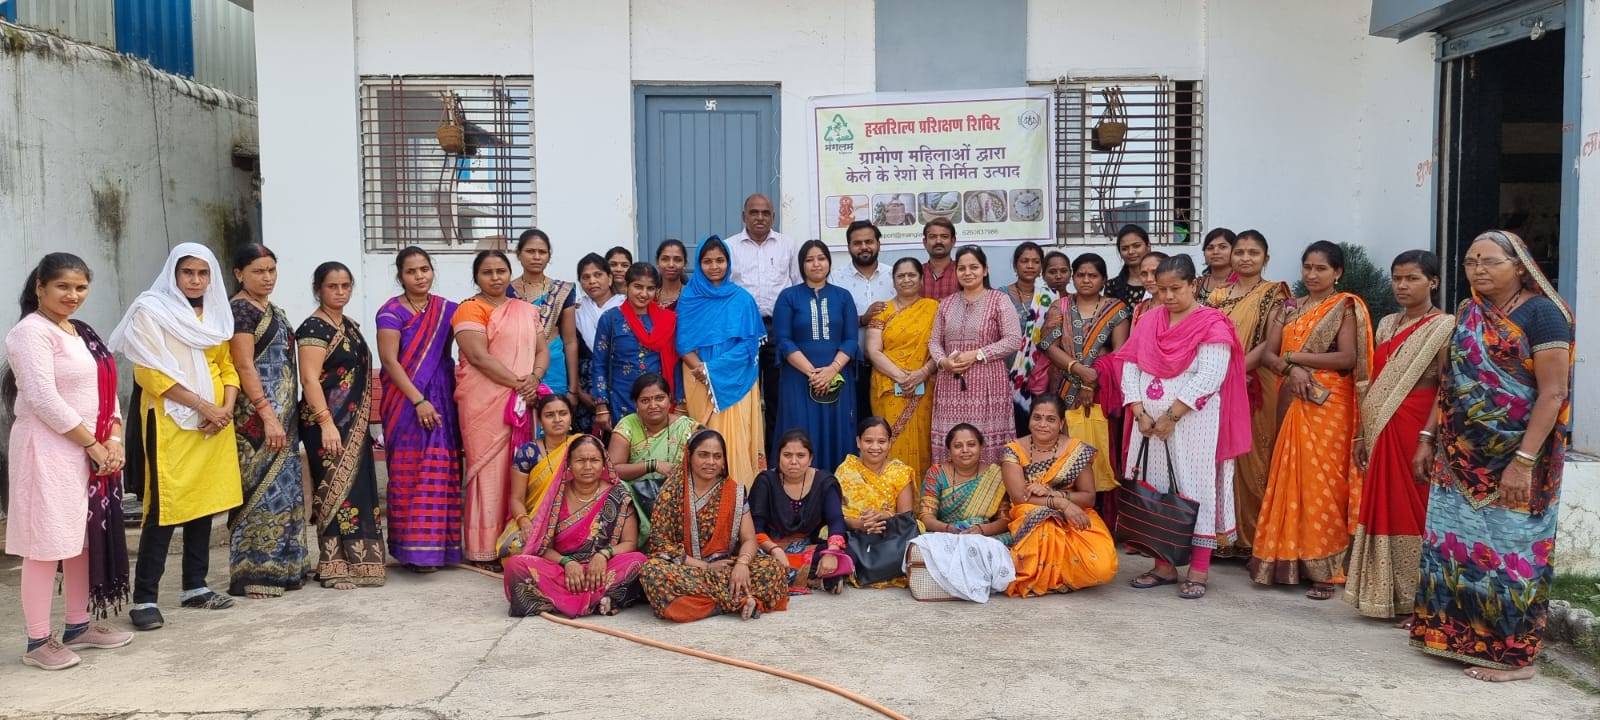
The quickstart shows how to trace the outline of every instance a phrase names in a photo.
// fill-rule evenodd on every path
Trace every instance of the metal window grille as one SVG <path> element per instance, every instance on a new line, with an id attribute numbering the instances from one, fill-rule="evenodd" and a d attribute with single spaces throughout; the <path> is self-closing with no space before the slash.
<path id="1" fill-rule="evenodd" d="M 366 246 L 369 251 L 397 250 L 411 244 L 439 250 L 472 251 L 479 240 L 495 236 L 512 236 L 534 224 L 536 205 L 534 178 L 532 96 L 531 77 L 457 77 L 369 76 L 361 80 L 362 205 Z M 461 152 L 446 152 L 437 134 L 453 105 L 465 143 Z"/>
<path id="2" fill-rule="evenodd" d="M 1054 94 L 1057 239 L 1060 244 L 1098 244 L 1109 240 L 1121 226 L 1131 223 L 1145 227 L 1154 243 L 1177 244 L 1195 242 L 1202 231 L 1203 125 L 1204 109 L 1200 81 L 1175 81 L 1162 78 L 1121 78 L 1087 79 L 1061 78 L 1053 82 Z"/>

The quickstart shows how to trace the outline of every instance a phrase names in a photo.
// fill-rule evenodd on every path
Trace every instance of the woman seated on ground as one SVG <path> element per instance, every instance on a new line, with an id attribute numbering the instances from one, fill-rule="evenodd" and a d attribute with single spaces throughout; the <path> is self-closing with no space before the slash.
<path id="1" fill-rule="evenodd" d="M 639 599 L 637 576 L 646 559 L 638 549 L 638 522 L 630 495 L 605 460 L 603 444 L 594 436 L 582 435 L 573 440 L 553 483 L 533 513 L 525 552 L 504 560 L 504 587 L 511 616 L 521 617 L 553 612 L 572 618 L 595 613 L 611 616 Z"/>
<path id="2" fill-rule="evenodd" d="M 723 613 L 737 613 L 750 620 L 762 613 L 786 609 L 788 598 L 785 566 L 771 557 L 759 556 L 756 534 L 747 510 L 744 486 L 729 477 L 725 440 L 716 430 L 702 429 L 689 439 L 685 452 L 686 462 L 662 487 L 651 518 L 652 532 L 648 546 L 650 558 L 641 571 L 641 583 L 654 611 L 660 617 L 677 622 L 690 622 Z"/>
<path id="3" fill-rule="evenodd" d="M 750 490 L 749 506 L 761 549 L 791 569 L 790 594 L 807 594 L 812 584 L 819 584 L 832 594 L 841 593 L 843 579 L 854 571 L 853 564 L 845 552 L 844 527 L 839 483 L 832 474 L 812 468 L 812 444 L 808 432 L 794 428 L 781 436 L 777 446 L 778 468 L 765 470 L 758 474 Z M 819 539 L 824 525 L 829 532 L 825 546 Z"/>
<path id="4" fill-rule="evenodd" d="M 952 596 L 985 603 L 990 592 L 1006 589 L 1015 578 L 1013 563 L 1006 546 L 1010 544 L 1006 511 L 1006 491 L 999 464 L 982 464 L 983 434 L 970 423 L 958 423 L 945 436 L 946 460 L 930 468 L 923 482 L 918 518 L 926 533 L 913 539 L 908 561 L 916 562 L 918 556 L 936 583 Z"/>
<path id="5" fill-rule="evenodd" d="M 970 423 L 959 423 L 948 432 L 944 442 L 948 455 L 945 462 L 931 467 L 924 479 L 917 518 L 926 531 L 992 536 L 1009 546 L 1008 521 L 1003 511 L 1006 492 L 999 464 L 982 465 L 980 461 L 983 445 L 983 435 Z"/>
<path id="6" fill-rule="evenodd" d="M 513 469 L 516 474 L 524 473 L 525 485 L 520 504 L 513 503 L 516 513 L 503 530 L 497 542 L 498 555 L 501 559 L 521 553 L 533 526 L 533 514 L 565 461 L 571 441 L 579 436 L 572 434 L 573 407 L 566 394 L 551 394 L 540 397 L 534 405 L 534 414 L 541 431 L 540 436 L 518 450 Z"/>
<path id="7" fill-rule="evenodd" d="M 835 473 L 843 498 L 843 521 L 848 529 L 881 535 L 892 516 L 912 511 L 914 503 L 912 489 L 914 473 L 911 467 L 889 456 L 891 444 L 890 426 L 883 417 L 869 416 L 860 423 L 857 439 L 859 455 L 847 455 Z M 887 582 L 875 583 L 872 587 L 903 587 L 907 584 L 902 577 Z"/>
<path id="8" fill-rule="evenodd" d="M 1112 535 L 1094 509 L 1096 483 L 1092 465 L 1098 450 L 1062 432 L 1065 401 L 1055 395 L 1039 395 L 1032 401 L 1029 422 L 1030 434 L 1007 445 L 1000 470 L 1010 501 L 1011 556 L 1018 576 L 1007 589 L 1008 596 L 1023 597 L 1078 590 L 1113 580 L 1119 563 Z"/>
<path id="9" fill-rule="evenodd" d="M 641 538 L 647 539 L 649 530 L 648 518 L 653 509 L 661 484 L 676 473 L 683 457 L 684 445 L 698 425 L 693 419 L 675 413 L 668 384 L 658 373 L 646 373 L 633 382 L 629 395 L 636 408 L 635 412 L 622 418 L 613 431 L 608 450 L 608 458 L 619 477 L 626 481 L 641 520 Z"/>

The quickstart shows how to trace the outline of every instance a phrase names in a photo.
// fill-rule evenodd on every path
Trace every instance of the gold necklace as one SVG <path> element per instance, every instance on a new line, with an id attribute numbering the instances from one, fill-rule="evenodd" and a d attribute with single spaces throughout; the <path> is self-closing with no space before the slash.
<path id="1" fill-rule="evenodd" d="M 402 296 L 403 300 L 410 309 L 416 314 L 420 315 L 425 311 L 428 304 L 428 299 L 425 298 L 420 306 L 412 302 L 409 296 L 403 293 Z"/>
<path id="2" fill-rule="evenodd" d="M 588 497 L 583 497 L 579 496 L 576 488 L 569 486 L 567 490 L 569 500 L 576 500 L 578 504 L 585 505 L 593 501 L 601 493 L 601 488 L 597 487 Z"/>

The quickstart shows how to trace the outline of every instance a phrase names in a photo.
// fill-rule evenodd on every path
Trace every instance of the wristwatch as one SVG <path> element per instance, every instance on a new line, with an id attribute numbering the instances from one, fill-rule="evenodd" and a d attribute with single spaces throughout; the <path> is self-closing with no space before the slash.
<path id="1" fill-rule="evenodd" d="M 986 362 L 987 360 L 986 354 L 983 349 L 979 349 L 976 354 L 976 360 L 980 363 Z"/>

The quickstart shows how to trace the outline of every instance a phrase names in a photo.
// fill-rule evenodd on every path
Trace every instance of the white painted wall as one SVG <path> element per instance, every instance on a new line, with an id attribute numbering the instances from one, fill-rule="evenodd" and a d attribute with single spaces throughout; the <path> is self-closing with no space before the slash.
<path id="1" fill-rule="evenodd" d="M 222 254 L 228 224 L 237 237 L 251 237 L 260 226 L 250 173 L 232 167 L 233 145 L 256 142 L 256 104 L 158 71 L 110 51 L 7 25 L 7 37 L 26 46 L 0 55 L 0 193 L 0 336 L 17 321 L 15 302 L 27 274 L 46 252 L 63 251 L 80 255 L 96 273 L 89 300 L 79 316 L 107 336 L 132 298 L 150 285 L 171 246 L 188 241 L 203 242 Z"/>
<path id="2" fill-rule="evenodd" d="M 321 261 L 336 260 L 358 269 L 364 262 L 360 193 L 358 111 L 355 54 L 355 16 L 349 0 L 276 0 L 257 4 L 256 27 L 263 186 L 263 239 L 279 256 L 279 286 L 273 298 L 296 323 L 316 307 L 309 290 L 312 271 Z M 376 306 L 360 291 L 348 311 L 369 329 Z M 358 290 L 372 285 L 369 278 L 357 278 Z"/>
<path id="3" fill-rule="evenodd" d="M 1580 188 L 1578 195 L 1579 252 L 1574 297 L 1579 298 L 1577 332 L 1577 358 L 1572 396 L 1574 419 L 1574 447 L 1592 453 L 1600 453 L 1600 382 L 1595 381 L 1600 360 L 1600 307 L 1593 299 L 1600 298 L 1600 247 L 1595 240 L 1600 230 L 1600 2 L 1589 0 L 1585 5 L 1583 48 L 1582 105 L 1579 127 L 1584 146 L 1590 149 L 1589 155 L 1579 157 L 1578 180 Z"/>

